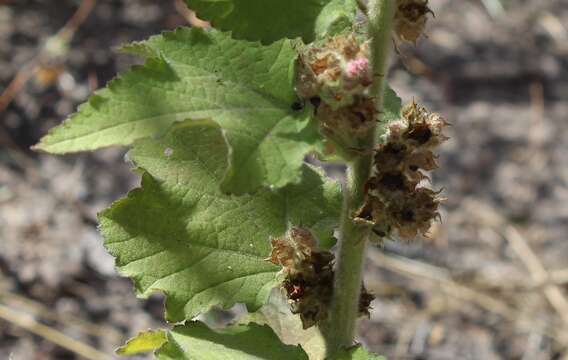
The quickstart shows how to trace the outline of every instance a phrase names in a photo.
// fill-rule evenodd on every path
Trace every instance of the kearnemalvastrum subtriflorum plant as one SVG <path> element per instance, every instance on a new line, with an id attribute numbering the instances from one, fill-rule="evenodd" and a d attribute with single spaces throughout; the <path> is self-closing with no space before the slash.
<path id="1" fill-rule="evenodd" d="M 153 351 L 158 359 L 379 359 L 354 342 L 355 320 L 368 314 L 373 297 L 362 283 L 363 256 L 369 242 L 379 243 L 386 238 L 412 239 L 426 234 L 433 220 L 438 217 L 439 193 L 423 185 L 427 172 L 437 168 L 435 149 L 444 139 L 445 120 L 412 101 L 405 106 L 384 81 L 392 45 L 404 41 L 415 43 L 423 32 L 430 10 L 426 0 L 185 0 L 198 16 L 211 22 L 215 29 L 181 28 L 123 47 L 122 51 L 146 58 L 145 65 L 135 66 L 94 94 L 75 114 L 44 137 L 35 149 L 56 154 L 92 150 L 113 145 L 127 145 L 135 173 L 141 174 L 141 186 L 99 214 L 100 230 L 121 274 L 131 278 L 140 297 L 156 291 L 166 294 L 165 316 L 172 328 L 142 332 L 117 351 L 122 355 Z M 223 328 L 212 328 L 195 318 L 215 307 L 229 308 L 238 303 L 245 304 L 249 313 Z M 325 176 L 323 171 L 303 161 L 309 153 L 322 160 L 344 161 L 349 169 L 343 187 Z M 337 252 L 330 252 L 337 240 Z"/>

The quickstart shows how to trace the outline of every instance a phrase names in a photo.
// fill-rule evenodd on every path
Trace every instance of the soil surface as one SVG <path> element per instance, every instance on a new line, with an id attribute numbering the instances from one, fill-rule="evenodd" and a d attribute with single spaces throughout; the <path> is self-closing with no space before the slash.
<path id="1" fill-rule="evenodd" d="M 370 318 L 361 322 L 360 340 L 389 359 L 476 360 L 499 359 L 559 359 L 568 358 L 568 204 L 568 11 L 567 1 L 507 0 L 430 0 L 435 17 L 429 21 L 427 35 L 416 47 L 400 44 L 390 76 L 392 86 L 406 102 L 413 99 L 443 115 L 453 125 L 447 130 L 451 139 L 440 148 L 440 169 L 432 174 L 433 188 L 443 188 L 444 203 L 441 223 L 436 225 L 428 238 L 410 243 L 390 241 L 369 251 L 366 276 L 367 288 L 377 295 Z M 92 153 L 59 157 L 31 152 L 30 146 L 84 102 L 90 93 L 139 60 L 113 51 L 120 45 L 188 23 L 173 1 L 137 0 L 100 0 L 75 33 L 67 50 L 49 41 L 76 11 L 80 0 L 0 0 L 0 92 L 11 82 L 18 72 L 24 75 L 47 42 L 49 57 L 42 56 L 37 70 L 0 115 L 0 311 L 5 307 L 31 321 L 44 324 L 112 357 L 113 350 L 136 332 L 163 324 L 162 298 L 136 299 L 129 281 L 118 276 L 97 232 L 96 213 L 137 185 L 138 180 L 124 160 L 125 149 L 115 148 Z M 0 360 L 80 359 L 78 355 L 6 321 L 0 320 Z"/>

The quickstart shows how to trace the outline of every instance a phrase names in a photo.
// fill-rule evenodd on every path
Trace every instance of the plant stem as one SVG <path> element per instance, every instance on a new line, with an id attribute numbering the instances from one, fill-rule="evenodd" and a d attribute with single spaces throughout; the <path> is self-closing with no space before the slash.
<path id="1" fill-rule="evenodd" d="M 344 191 L 344 198 L 339 238 L 339 248 L 335 276 L 334 293 L 331 306 L 330 319 L 324 329 L 327 347 L 327 356 L 332 357 L 342 348 L 352 346 L 354 339 L 356 321 L 359 315 L 359 299 L 361 290 L 363 265 L 367 241 L 371 230 L 371 226 L 356 224 L 352 219 L 354 212 L 360 208 L 365 200 L 364 186 L 371 173 L 373 156 L 371 151 L 365 152 L 349 163 L 347 181 Z M 391 41 L 391 32 L 394 15 L 396 0 L 369 0 L 368 5 L 368 34 L 370 39 L 371 63 L 374 79 L 371 89 L 371 96 L 376 99 L 376 108 L 382 113 L 385 82 L 384 78 L 386 72 Z M 372 149 L 376 143 L 376 127 L 373 127 L 360 142 L 360 149 Z"/>
<path id="2" fill-rule="evenodd" d="M 334 290 L 330 313 L 330 319 L 325 330 L 327 355 L 330 357 L 343 347 L 351 346 L 353 342 L 356 321 L 359 314 L 359 299 L 361 288 L 363 263 L 367 241 L 370 230 L 369 226 L 353 223 L 352 214 L 359 208 L 363 201 L 363 187 L 370 174 L 372 156 L 366 155 L 354 160 L 349 166 L 347 184 L 344 189 L 344 199 L 339 239 L 339 246 L 335 276 Z"/>
<path id="3" fill-rule="evenodd" d="M 385 82 L 385 78 L 391 45 L 393 23 L 397 0 L 369 0 L 368 30 L 368 34 L 370 38 L 371 62 L 373 73 L 375 77 L 371 89 L 371 96 L 376 96 L 377 109 L 382 109 L 383 105 Z"/>

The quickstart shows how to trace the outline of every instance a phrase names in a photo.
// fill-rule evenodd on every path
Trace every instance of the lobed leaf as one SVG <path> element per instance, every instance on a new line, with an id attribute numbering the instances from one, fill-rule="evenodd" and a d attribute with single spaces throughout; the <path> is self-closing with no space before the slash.
<path id="1" fill-rule="evenodd" d="M 225 191 L 237 193 L 251 192 L 262 186 L 282 187 L 289 183 L 299 183 L 304 155 L 320 146 L 320 137 L 317 127 L 310 119 L 311 108 L 297 109 L 292 105 L 297 101 L 292 84 L 296 53 L 292 41 L 282 40 L 268 46 L 231 39 L 227 33 L 183 28 L 151 38 L 147 41 L 127 46 L 125 50 L 148 58 L 145 65 L 135 67 L 92 96 L 88 102 L 80 107 L 78 112 L 59 126 L 51 130 L 35 148 L 53 153 L 63 153 L 90 150 L 112 145 L 130 145 L 136 140 L 165 132 L 172 123 L 189 119 L 195 120 L 212 119 L 221 126 L 230 147 L 230 162 L 222 184 Z"/>
<path id="2" fill-rule="evenodd" d="M 198 322 L 191 322 L 185 325 L 175 327 L 168 335 L 168 342 L 158 351 L 157 356 L 160 360 L 260 360 L 268 359 L 273 360 L 308 360 L 308 356 L 300 347 L 283 344 L 269 327 L 255 324 L 237 325 L 220 330 L 212 330 L 202 323 Z"/>
<path id="3" fill-rule="evenodd" d="M 141 188 L 131 191 L 127 198 L 117 202 L 99 215 L 106 248 L 115 256 L 119 271 L 132 278 L 139 293 L 144 296 L 154 291 L 166 292 L 166 318 L 172 322 L 190 319 L 214 305 L 229 307 L 237 303 L 245 303 L 252 311 L 263 305 L 276 282 L 276 276 L 280 268 L 264 260 L 270 252 L 269 237 L 283 235 L 291 224 L 299 224 L 310 229 L 323 241 L 328 242 L 339 216 L 341 200 L 337 184 L 324 180 L 322 174 L 304 165 L 301 183 L 273 191 L 263 188 L 253 195 L 234 196 L 221 193 L 219 188 L 226 166 L 228 150 L 221 129 L 209 121 L 198 122 L 188 121 L 175 125 L 167 135 L 157 140 L 143 139 L 135 144 L 129 156 L 144 172 Z"/>
<path id="4" fill-rule="evenodd" d="M 223 0 L 185 0 L 191 9 L 195 10 L 199 18 L 210 21 L 214 27 L 224 30 L 231 30 L 236 39 L 259 40 L 266 44 L 285 38 L 293 38 L 300 37 L 306 42 L 346 29 L 352 25 L 356 12 L 355 0 Z"/>

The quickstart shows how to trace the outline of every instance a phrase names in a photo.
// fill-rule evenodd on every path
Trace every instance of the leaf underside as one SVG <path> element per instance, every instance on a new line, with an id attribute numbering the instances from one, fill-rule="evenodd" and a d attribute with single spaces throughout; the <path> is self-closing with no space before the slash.
<path id="1" fill-rule="evenodd" d="M 269 237 L 283 235 L 290 225 L 300 225 L 310 229 L 324 242 L 328 243 L 339 215 L 341 199 L 338 186 L 305 164 L 301 183 L 276 190 L 262 189 L 253 195 L 234 196 L 222 193 L 219 188 L 226 166 L 228 150 L 221 129 L 210 121 L 188 121 L 177 125 L 161 139 L 144 139 L 135 143 L 129 155 L 136 165 L 145 171 L 141 188 L 131 191 L 127 198 L 120 200 L 99 215 L 106 248 L 116 257 L 116 264 L 120 272 L 132 278 L 140 295 L 144 296 L 159 290 L 166 294 L 166 317 L 170 322 L 190 319 L 217 304 L 226 308 L 238 303 L 244 303 L 253 310 L 263 305 L 276 282 L 276 276 L 280 268 L 264 260 L 270 252 Z"/>
<path id="2" fill-rule="evenodd" d="M 113 145 L 130 145 L 136 140 L 165 132 L 173 123 L 189 119 L 193 120 L 212 119 L 222 128 L 231 150 L 229 165 L 221 185 L 226 192 L 239 193 L 251 192 L 262 186 L 282 187 L 290 183 L 299 183 L 304 155 L 320 147 L 320 136 L 316 125 L 311 119 L 310 105 L 299 111 L 293 105 L 297 100 L 293 87 L 293 75 L 296 53 L 292 40 L 282 40 L 265 47 L 258 43 L 230 39 L 229 33 L 182 28 L 123 48 L 128 52 L 146 57 L 148 61 L 142 66 L 136 66 L 93 95 L 78 111 L 61 125 L 51 130 L 35 148 L 53 153 L 63 153 L 90 150 Z"/>
<path id="3" fill-rule="evenodd" d="M 355 0 L 222 0 L 185 0 L 189 7 L 196 12 L 199 18 L 210 21 L 214 27 L 224 30 L 230 30 L 237 39 L 259 40 L 265 43 L 270 43 L 283 38 L 293 38 L 300 37 L 306 42 L 341 31 L 351 26 L 356 12 Z"/>
<path id="4" fill-rule="evenodd" d="M 168 342 L 157 352 L 157 358 L 161 360 L 269 360 L 308 360 L 308 356 L 300 347 L 283 344 L 269 327 L 253 324 L 231 326 L 222 330 L 213 331 L 201 322 L 191 322 L 185 325 L 175 327 L 168 335 Z"/>

